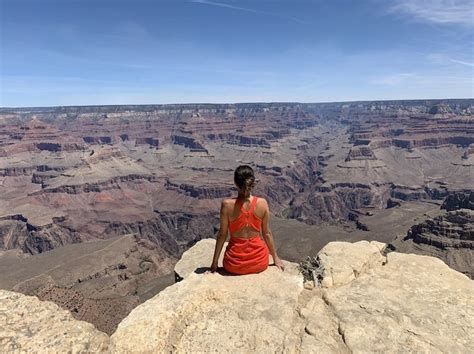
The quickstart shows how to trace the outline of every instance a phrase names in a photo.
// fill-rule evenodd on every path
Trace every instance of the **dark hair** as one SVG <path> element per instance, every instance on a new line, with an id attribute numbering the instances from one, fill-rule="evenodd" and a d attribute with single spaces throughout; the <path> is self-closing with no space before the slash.
<path id="1" fill-rule="evenodd" d="M 250 166 L 246 165 L 241 165 L 236 168 L 236 169 L 234 173 L 234 181 L 237 186 L 242 189 L 250 190 L 254 187 L 255 183 L 255 178 L 253 169 Z"/>

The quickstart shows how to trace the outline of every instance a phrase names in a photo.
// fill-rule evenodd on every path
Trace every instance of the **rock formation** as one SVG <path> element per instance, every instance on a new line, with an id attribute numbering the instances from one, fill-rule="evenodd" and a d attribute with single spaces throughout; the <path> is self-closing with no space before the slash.
<path id="1" fill-rule="evenodd" d="M 298 272 L 295 264 L 286 262 L 285 273 L 273 267 L 260 274 L 244 276 L 231 276 L 222 271 L 212 274 L 202 274 L 209 261 L 214 245 L 208 240 L 199 243 L 184 254 L 182 265 L 179 261 L 175 270 L 184 280 L 168 288 L 152 299 L 136 308 L 120 325 L 111 338 L 111 348 L 115 351 L 216 351 L 361 352 L 434 351 L 453 352 L 474 350 L 474 301 L 471 295 L 474 290 L 474 283 L 463 275 L 451 269 L 435 258 L 395 253 L 382 256 L 383 243 L 361 241 L 354 244 L 336 242 L 328 244 L 319 254 L 320 261 L 326 270 L 321 287 L 310 291 L 304 289 L 302 276 Z"/>
<path id="2" fill-rule="evenodd" d="M 155 244 L 131 235 L 125 235 L 113 239 L 87 242 L 69 245 L 32 257 L 19 258 L 8 255 L 0 258 L 0 268 L 2 272 L 0 279 L 0 288 L 20 292 L 27 295 L 35 295 L 41 300 L 51 301 L 70 312 L 77 319 L 89 322 L 102 331 L 110 334 L 114 332 L 119 322 L 135 307 L 148 299 L 173 282 L 172 272 L 174 261 Z"/>
<path id="3" fill-rule="evenodd" d="M 28 296 L 0 289 L 0 352 L 5 353 L 34 352 L 102 352 L 107 350 L 109 341 L 108 336 L 94 328 L 92 324 L 74 319 L 68 311 L 60 308 L 52 302 L 42 301 L 33 296 Z"/>
<path id="4" fill-rule="evenodd" d="M 203 272 L 215 245 L 209 240 L 203 240 L 184 254 L 182 262 L 177 262 L 176 271 L 184 279 L 137 307 L 120 323 L 116 332 L 109 338 L 86 323 L 74 320 L 67 312 L 48 302 L 6 291 L 0 290 L 0 351 L 45 351 L 172 352 L 233 352 L 237 351 L 270 352 L 472 352 L 474 348 L 474 281 L 451 269 L 436 258 L 392 252 L 385 257 L 382 253 L 384 245 L 380 243 L 363 241 L 352 244 L 341 242 L 329 243 L 317 256 L 325 270 L 321 286 L 308 291 L 303 285 L 303 278 L 294 263 L 286 262 L 284 273 L 272 266 L 262 273 L 244 276 L 231 276 L 222 271 L 207 274 Z"/>
<path id="5" fill-rule="evenodd" d="M 359 160 L 376 160 L 376 158 L 373 152 L 370 148 L 369 146 L 359 145 L 360 146 L 355 146 L 350 150 L 346 159 L 346 161 Z"/>
<path id="6" fill-rule="evenodd" d="M 440 208 L 449 211 L 463 209 L 467 209 L 474 210 L 474 191 L 468 191 L 464 192 L 459 192 L 450 194 L 445 200 Z"/>
<path id="7" fill-rule="evenodd" d="M 389 249 L 401 252 L 412 252 L 437 257 L 441 259 L 454 269 L 467 275 L 474 279 L 474 193 L 470 192 L 457 192 L 448 196 L 441 206 L 442 210 L 448 211 L 434 218 L 430 218 L 416 225 L 412 226 L 404 237 L 399 237 L 390 243 Z"/>
<path id="8" fill-rule="evenodd" d="M 32 253 L 43 252 L 65 244 L 105 237 L 103 231 L 125 223 L 139 229 L 141 224 L 167 224 L 170 212 L 178 219 L 198 218 L 196 224 L 205 225 L 211 214 L 216 218 L 221 198 L 229 195 L 232 190 L 232 170 L 240 163 L 252 164 L 260 177 L 256 192 L 268 199 L 276 216 L 293 218 L 307 224 L 348 222 L 350 213 L 362 208 L 385 208 L 390 197 L 404 200 L 441 199 L 450 191 L 470 186 L 467 176 L 474 172 L 468 158 L 473 135 L 472 100 L 431 100 L 427 101 L 394 101 L 317 104 L 284 103 L 258 104 L 223 104 L 69 107 L 0 109 L 0 162 L 1 194 L 0 217 L 5 219 L 20 215 L 28 222 L 8 227 L 9 233 L 17 235 L 19 239 L 29 238 L 30 244 L 11 242 L 9 247 Z M 204 237 L 213 237 L 213 229 L 201 227 L 196 232 L 202 236 L 186 239 L 186 246 Z M 159 227 L 160 237 L 175 238 L 171 228 Z M 39 224 L 34 216 L 38 207 L 44 216 Z M 177 257 L 189 246 L 175 247 Z"/>

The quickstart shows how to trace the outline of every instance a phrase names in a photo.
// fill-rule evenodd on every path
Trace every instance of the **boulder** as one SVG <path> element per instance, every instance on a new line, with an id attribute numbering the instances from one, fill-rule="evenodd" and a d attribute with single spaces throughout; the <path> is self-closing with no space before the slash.
<path id="1" fill-rule="evenodd" d="M 340 334 L 352 352 L 425 352 L 467 353 L 474 351 L 474 282 L 462 274 L 451 269 L 438 258 L 393 252 L 387 255 L 387 263 L 341 287 L 330 289 L 324 293 L 324 298 L 337 320 Z"/>
<path id="2" fill-rule="evenodd" d="M 38 298 L 4 290 L 0 290 L 0 353 L 11 352 L 102 352 L 107 350 L 109 338 L 106 334 L 95 329 L 92 324 L 74 319 L 69 311 L 64 310 L 52 302 L 38 300 Z"/>
<path id="3" fill-rule="evenodd" d="M 295 264 L 286 262 L 285 272 L 280 271 L 277 267 L 271 266 L 263 273 L 240 276 L 225 275 L 218 273 L 199 274 L 192 272 L 182 281 L 169 287 L 153 298 L 134 309 L 130 315 L 120 323 L 117 330 L 112 336 L 112 350 L 118 352 L 148 351 L 153 352 L 242 352 L 256 351 L 275 352 L 298 347 L 301 339 L 302 320 L 296 311 L 299 296 L 303 288 L 303 279 L 298 273 Z M 203 253 L 203 246 L 213 250 L 214 245 L 208 240 L 200 241 L 188 253 L 189 258 L 196 247 L 198 260 Z M 202 264 L 197 261 L 196 268 Z M 206 258 L 206 265 L 210 261 Z"/>
<path id="4" fill-rule="evenodd" d="M 322 288 L 304 289 L 302 276 L 298 272 L 296 264 L 287 262 L 284 273 L 272 266 L 260 274 L 233 276 L 220 273 L 199 274 L 191 270 L 201 267 L 203 254 L 207 266 L 214 247 L 212 240 L 203 240 L 186 253 L 186 268 L 183 263 L 177 267 L 184 280 L 166 289 L 155 297 L 134 309 L 121 323 L 111 338 L 111 349 L 118 352 L 137 351 L 210 352 L 372 352 L 474 352 L 474 283 L 464 275 L 453 270 L 436 258 L 391 252 L 386 257 L 382 254 L 385 244 L 364 241 L 355 243 L 336 242 L 328 244 L 317 256 L 326 270 Z"/>
<path id="5" fill-rule="evenodd" d="M 181 258 L 174 267 L 176 281 L 179 281 L 188 277 L 193 273 L 203 273 L 211 266 L 216 241 L 213 239 L 202 239 L 190 249 L 182 254 Z M 222 267 L 223 254 L 227 243 L 225 243 L 218 262 L 218 266 Z"/>
<path id="6" fill-rule="evenodd" d="M 339 286 L 349 283 L 355 279 L 361 274 L 374 270 L 372 269 L 383 264 L 386 258 L 380 253 L 384 250 L 385 244 L 375 241 L 370 242 L 366 241 L 360 241 L 352 244 L 345 242 L 332 242 L 328 244 L 320 251 L 318 255 L 321 263 L 324 267 L 323 279 L 321 283 L 322 287 L 327 288 Z"/>

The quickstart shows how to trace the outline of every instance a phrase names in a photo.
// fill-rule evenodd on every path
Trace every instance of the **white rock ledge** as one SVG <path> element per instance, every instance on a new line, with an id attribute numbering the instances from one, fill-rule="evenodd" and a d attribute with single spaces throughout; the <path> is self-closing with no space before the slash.
<path id="1" fill-rule="evenodd" d="M 259 274 L 242 276 L 228 276 L 221 274 L 197 274 L 193 270 L 208 266 L 214 247 L 214 240 L 203 240 L 187 252 L 177 267 L 177 271 L 185 280 L 170 287 L 149 301 L 139 306 L 121 323 L 111 339 L 112 350 L 117 351 L 230 352 L 414 352 L 474 352 L 474 284 L 469 278 L 453 270 L 437 258 L 391 253 L 386 257 L 381 253 L 385 245 L 378 242 L 361 241 L 356 243 L 332 242 L 318 253 L 325 270 L 323 289 L 305 290 L 295 264 L 286 262 L 286 272 L 281 272 L 274 266 Z"/>
<path id="2" fill-rule="evenodd" d="M 311 290 L 303 289 L 303 280 L 294 263 L 286 262 L 286 271 L 282 272 L 272 265 L 260 274 L 233 276 L 218 273 L 208 274 L 195 273 L 196 269 L 207 267 L 215 245 L 213 240 L 203 240 L 186 253 L 176 270 L 184 280 L 169 287 L 151 299 L 135 308 L 119 325 L 117 330 L 110 338 L 86 323 L 74 320 L 70 314 L 51 303 L 7 291 L 0 291 L 0 352 L 50 351 L 71 352 L 109 351 L 114 353 L 131 352 L 309 352 L 313 353 L 420 352 L 473 353 L 474 349 L 474 283 L 466 276 L 453 270 L 436 258 L 409 254 L 389 253 L 386 257 L 382 255 L 383 243 L 362 241 L 355 243 L 336 242 L 328 244 L 318 255 L 325 268 L 322 288 Z"/>
<path id="3" fill-rule="evenodd" d="M 0 353 L 19 352 L 71 352 L 75 353 L 86 352 L 102 352 L 107 350 L 109 338 L 106 334 L 97 330 L 92 324 L 74 319 L 69 311 L 62 309 L 54 303 L 47 301 L 40 301 L 37 297 L 24 295 L 0 289 Z"/>

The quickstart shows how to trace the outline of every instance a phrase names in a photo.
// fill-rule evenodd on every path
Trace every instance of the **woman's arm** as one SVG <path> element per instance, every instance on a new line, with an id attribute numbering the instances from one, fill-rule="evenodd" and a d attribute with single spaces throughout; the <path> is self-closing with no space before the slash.
<path id="1" fill-rule="evenodd" d="M 284 270 L 284 266 L 282 261 L 281 260 L 278 256 L 275 247 L 273 237 L 271 231 L 269 227 L 269 210 L 268 203 L 264 199 L 265 205 L 264 203 L 265 211 L 264 216 L 262 222 L 262 227 L 263 237 L 269 249 L 270 253 L 272 256 L 275 264 L 279 269 L 283 271 Z"/>
<path id="2" fill-rule="evenodd" d="M 215 248 L 212 264 L 210 268 L 211 272 L 215 272 L 217 270 L 218 262 L 219 257 L 228 234 L 228 217 L 225 202 L 223 199 L 221 206 L 220 213 L 220 223 L 219 234 L 218 232 Z"/>

